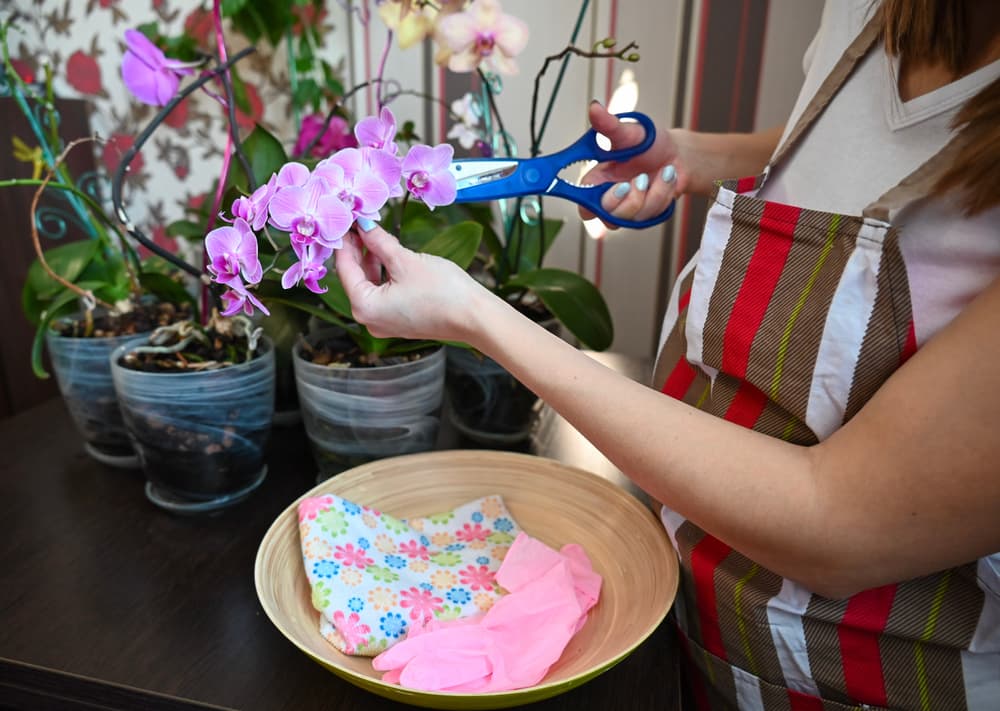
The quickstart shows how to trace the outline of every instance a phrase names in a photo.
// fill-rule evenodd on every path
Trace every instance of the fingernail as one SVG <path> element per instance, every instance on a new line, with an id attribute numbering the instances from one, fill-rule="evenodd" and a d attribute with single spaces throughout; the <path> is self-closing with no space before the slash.
<path id="1" fill-rule="evenodd" d="M 590 103 L 593 104 L 597 104 L 601 106 L 603 106 L 603 104 L 599 99 L 593 98 Z"/>
<path id="2" fill-rule="evenodd" d="M 370 231 L 374 228 L 376 224 L 373 220 L 363 217 L 359 217 L 356 221 L 357 225 L 361 228 L 362 231 L 366 232 Z"/>
<path id="3" fill-rule="evenodd" d="M 613 196 L 619 199 L 623 198 L 627 195 L 629 191 L 631 186 L 628 182 L 623 182 L 617 184 L 613 189 Z"/>
<path id="4" fill-rule="evenodd" d="M 641 173 L 635 180 L 635 186 L 638 191 L 643 192 L 647 190 L 649 186 L 649 176 L 645 173 Z"/>
<path id="5" fill-rule="evenodd" d="M 663 181 L 670 183 L 676 181 L 676 171 L 673 165 L 668 165 L 663 169 L 661 177 Z"/>

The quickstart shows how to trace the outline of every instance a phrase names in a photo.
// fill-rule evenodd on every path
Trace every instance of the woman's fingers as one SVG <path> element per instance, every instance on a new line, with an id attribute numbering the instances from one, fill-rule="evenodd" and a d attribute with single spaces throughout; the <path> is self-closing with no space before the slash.
<path id="1" fill-rule="evenodd" d="M 676 170 L 671 166 L 667 166 L 652 176 L 646 173 L 642 173 L 629 182 L 619 182 L 605 192 L 601 201 L 602 207 L 617 218 L 630 221 L 641 221 L 655 217 L 661 214 L 676 196 Z M 616 225 L 606 223 L 609 229 L 618 229 Z"/>

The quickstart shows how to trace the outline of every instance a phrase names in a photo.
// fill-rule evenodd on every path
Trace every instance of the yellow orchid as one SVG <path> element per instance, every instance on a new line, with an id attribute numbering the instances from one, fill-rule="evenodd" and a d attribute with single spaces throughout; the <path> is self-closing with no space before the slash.
<path id="1" fill-rule="evenodd" d="M 46 166 L 41 147 L 37 146 L 31 148 L 16 136 L 12 136 L 13 156 L 18 162 L 32 163 L 32 179 L 37 180 L 41 178 L 43 170 Z"/>
<path id="2" fill-rule="evenodd" d="M 406 49 L 424 40 L 427 35 L 432 33 L 437 15 L 437 10 L 428 5 L 416 6 L 409 0 L 384 2 L 378 6 L 378 13 L 387 27 L 395 32 L 400 49 Z"/>

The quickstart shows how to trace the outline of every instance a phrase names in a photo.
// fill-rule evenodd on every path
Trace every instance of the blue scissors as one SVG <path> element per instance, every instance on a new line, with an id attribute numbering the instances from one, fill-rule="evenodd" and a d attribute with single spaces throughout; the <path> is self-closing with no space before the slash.
<path id="1" fill-rule="evenodd" d="M 451 161 L 450 170 L 457 182 L 457 196 L 455 202 L 475 202 L 534 195 L 550 195 L 567 199 L 584 207 L 607 223 L 629 228 L 645 228 L 662 222 L 670 218 L 674 210 L 674 201 L 659 215 L 645 220 L 635 221 L 622 219 L 607 212 L 601 205 L 601 198 L 606 191 L 614 186 L 614 182 L 592 185 L 575 185 L 558 177 L 559 172 L 571 164 L 581 161 L 621 161 L 642 153 L 650 147 L 655 139 L 655 128 L 651 119 L 641 112 L 628 112 L 617 115 L 619 119 L 633 119 L 643 126 L 645 133 L 643 141 L 634 146 L 616 150 L 606 150 L 597 143 L 597 133 L 592 127 L 570 146 L 558 152 L 529 159 L 507 158 L 459 159 Z"/>

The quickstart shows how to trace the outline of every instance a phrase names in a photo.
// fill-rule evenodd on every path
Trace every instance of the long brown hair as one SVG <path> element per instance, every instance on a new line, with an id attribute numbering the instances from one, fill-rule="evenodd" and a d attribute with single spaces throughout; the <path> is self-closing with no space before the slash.
<path id="1" fill-rule="evenodd" d="M 966 102 L 952 121 L 952 128 L 959 132 L 961 148 L 955 161 L 936 182 L 935 192 L 944 193 L 953 191 L 958 194 L 960 204 L 967 215 L 973 215 L 1000 204 L 1000 80 L 996 80 Z M 883 0 L 879 8 L 883 24 L 883 37 L 887 51 L 905 61 L 909 59 L 942 62 L 956 75 L 965 70 L 971 58 L 968 39 L 969 4 L 980 0 Z"/>

